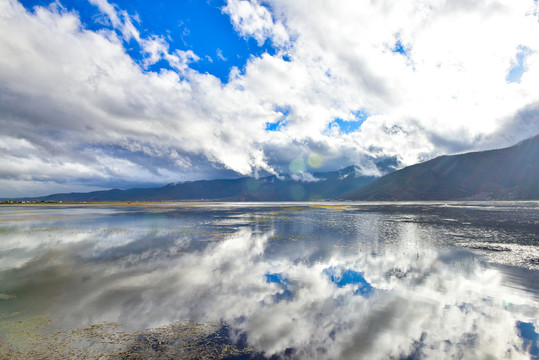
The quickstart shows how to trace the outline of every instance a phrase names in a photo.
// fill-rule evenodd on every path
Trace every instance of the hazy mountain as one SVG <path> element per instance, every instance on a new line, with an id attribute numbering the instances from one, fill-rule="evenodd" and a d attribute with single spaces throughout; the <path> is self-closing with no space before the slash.
<path id="1" fill-rule="evenodd" d="M 476 200 L 526 200 L 539 199 L 539 135 L 507 148 L 449 156 L 442 156 L 426 162 L 407 167 L 382 177 L 360 189 L 344 195 L 344 198 L 355 200 L 459 200 L 463 199 Z"/>
<path id="2" fill-rule="evenodd" d="M 161 201 L 184 200 L 212 200 L 235 201 L 291 201 L 333 199 L 339 198 L 343 194 L 352 192 L 373 181 L 379 177 L 363 175 L 362 170 L 355 165 L 337 171 L 297 175 L 270 176 L 257 179 L 249 177 L 227 180 L 220 179 L 195 181 L 169 184 L 165 186 L 156 188 L 143 188 L 124 190 L 112 190 L 81 193 L 56 194 L 34 198 L 28 198 L 26 200 L 75 202 L 124 201 Z M 391 158 L 378 162 L 376 165 L 381 173 L 387 173 L 394 170 L 398 165 L 396 159 Z"/>
<path id="3" fill-rule="evenodd" d="M 216 200 L 229 201 L 291 201 L 331 199 L 367 200 L 526 200 L 539 199 L 539 135 L 507 148 L 439 157 L 426 162 L 410 166 L 397 171 L 393 171 L 398 165 L 396 159 L 386 159 L 377 163 L 378 170 L 386 175 L 382 177 L 366 176 L 357 166 L 351 166 L 338 171 L 297 175 L 270 176 L 257 179 L 249 177 L 227 180 L 207 180 L 168 184 L 164 187 L 123 190 L 113 190 L 84 193 L 57 194 L 27 199 L 42 201 L 50 200 L 67 202 L 128 201 Z"/>

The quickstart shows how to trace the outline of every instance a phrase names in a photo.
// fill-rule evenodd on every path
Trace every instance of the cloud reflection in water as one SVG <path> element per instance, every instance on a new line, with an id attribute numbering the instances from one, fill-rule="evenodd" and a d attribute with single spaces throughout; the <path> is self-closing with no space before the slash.
<path id="1" fill-rule="evenodd" d="M 276 240 L 274 224 L 264 227 L 240 226 L 220 240 L 193 247 L 190 241 L 180 236 L 172 239 L 154 234 L 150 242 L 147 232 L 122 232 L 88 235 L 74 242 L 57 233 L 56 250 L 36 253 L 36 257 L 15 269 L 9 270 L 18 297 L 33 296 L 47 286 L 52 298 L 43 311 L 53 315 L 62 327 L 75 327 L 103 321 L 115 321 L 134 329 L 156 327 L 187 319 L 202 322 L 226 322 L 234 331 L 231 336 L 246 336 L 249 345 L 269 355 L 294 348 L 294 356 L 307 359 L 334 359 L 441 358 L 475 359 L 480 358 L 530 358 L 523 350 L 523 345 L 532 350 L 538 340 L 522 335 L 529 326 L 516 324 L 537 324 L 537 303 L 529 293 L 505 287 L 502 272 L 473 260 L 470 254 L 455 256 L 453 250 L 432 247 L 420 240 L 418 223 L 406 223 L 394 228 L 398 234 L 390 244 L 350 245 L 343 251 L 325 249 L 321 257 L 319 243 L 313 243 L 311 251 L 318 254 L 316 261 L 310 259 L 307 246 L 291 246 L 292 241 L 285 238 Z M 17 241 L 17 249 L 35 249 L 40 242 L 32 232 Z M 268 252 L 273 247 L 284 247 L 283 252 Z"/>

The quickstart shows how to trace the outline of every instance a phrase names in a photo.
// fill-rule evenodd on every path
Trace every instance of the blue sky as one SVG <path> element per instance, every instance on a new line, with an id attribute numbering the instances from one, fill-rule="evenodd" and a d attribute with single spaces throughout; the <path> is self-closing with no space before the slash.
<path id="1" fill-rule="evenodd" d="M 391 1 L 387 4 L 341 0 L 329 3 L 307 3 L 281 0 L 187 0 L 183 1 L 41 0 L 0 0 L 0 54 L 0 196 L 29 196 L 61 192 L 162 185 L 171 182 L 287 173 L 295 162 L 306 164 L 299 181 L 313 180 L 312 173 L 339 169 L 354 164 L 366 175 L 380 175 L 373 162 L 396 157 L 402 167 L 445 154 L 507 146 L 539 132 L 539 37 L 538 4 L 532 0 L 481 0 L 471 3 L 437 2 L 426 8 L 421 0 Z"/>
<path id="2" fill-rule="evenodd" d="M 116 7 L 125 11 L 133 17 L 139 31 L 142 36 L 158 35 L 167 38 L 171 50 L 192 50 L 201 59 L 191 64 L 193 69 L 202 73 L 209 73 L 219 78 L 224 83 L 228 82 L 228 77 L 232 67 L 243 68 L 248 59 L 252 56 L 259 56 L 266 52 L 272 54 L 276 53 L 269 40 L 259 45 L 255 39 L 242 37 L 235 30 L 228 17 L 222 10 L 226 3 L 220 0 L 145 1 L 140 0 L 128 1 L 114 1 Z M 64 0 L 59 3 L 68 11 L 76 11 L 79 15 L 82 23 L 85 28 L 95 31 L 105 28 L 114 29 L 112 25 L 107 21 L 97 7 L 86 1 L 74 0 Z M 135 61 L 142 62 L 141 48 L 134 40 L 125 42 L 125 49 Z M 20 2 L 31 12 L 35 6 L 49 6 L 51 0 L 25 0 Z M 158 71 L 162 68 L 171 69 L 165 60 L 147 68 L 151 71 Z"/>

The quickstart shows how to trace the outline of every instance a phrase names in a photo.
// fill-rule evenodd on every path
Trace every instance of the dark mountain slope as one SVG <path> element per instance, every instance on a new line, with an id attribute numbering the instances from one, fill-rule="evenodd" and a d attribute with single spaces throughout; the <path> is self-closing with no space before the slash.
<path id="1" fill-rule="evenodd" d="M 185 200 L 257 201 L 294 201 L 332 199 L 339 198 L 342 194 L 354 191 L 376 179 L 378 177 L 362 175 L 361 170 L 354 165 L 337 171 L 312 174 L 317 181 L 303 181 L 295 179 L 288 175 L 278 176 L 270 176 L 258 179 L 248 177 L 228 180 L 206 180 L 169 184 L 163 187 L 139 189 L 98 191 L 86 193 L 55 194 L 36 198 L 28 198 L 23 200 L 78 202 L 123 201 L 162 201 Z M 392 171 L 396 165 L 396 159 L 390 161 L 386 160 L 377 165 L 380 171 L 385 172 Z"/>
<path id="2" fill-rule="evenodd" d="M 345 199 L 360 200 L 459 200 L 464 199 L 487 200 L 524 200 L 539 199 L 539 135 L 507 148 L 449 156 L 442 156 L 426 162 L 410 166 L 382 177 L 360 189 L 344 195 Z"/>

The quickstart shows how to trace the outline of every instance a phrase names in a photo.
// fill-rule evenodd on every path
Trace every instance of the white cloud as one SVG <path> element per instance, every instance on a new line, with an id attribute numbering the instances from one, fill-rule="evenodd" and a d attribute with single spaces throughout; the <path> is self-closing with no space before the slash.
<path id="1" fill-rule="evenodd" d="M 139 32 L 133 24 L 129 15 L 126 11 L 118 11 L 114 5 L 109 3 L 107 0 L 89 0 L 90 3 L 98 7 L 103 14 L 107 16 L 112 26 L 120 31 L 123 37 L 127 41 L 133 39 L 140 43 L 141 39 Z"/>
<path id="2" fill-rule="evenodd" d="M 199 60 L 198 56 L 191 50 L 183 51 L 177 50 L 172 54 L 169 53 L 169 45 L 163 37 L 154 35 L 148 38 L 141 38 L 140 34 L 131 20 L 131 16 L 125 11 L 120 11 L 116 9 L 114 5 L 110 4 L 107 0 L 88 0 L 94 5 L 98 7 L 100 11 L 108 17 L 113 27 L 119 30 L 126 41 L 133 39 L 142 47 L 145 56 L 143 64 L 146 69 L 149 65 L 157 63 L 161 59 L 168 61 L 172 68 L 180 72 L 186 71 L 188 62 Z"/>
<path id="3" fill-rule="evenodd" d="M 274 22 L 271 12 L 257 0 L 229 0 L 223 11 L 229 15 L 234 26 L 238 33 L 244 37 L 252 37 L 257 40 L 258 44 L 262 45 L 266 39 L 271 39 L 274 45 L 279 46 L 283 46 L 287 44 L 289 37 L 287 32 L 282 23 L 278 22 Z"/>
<path id="4" fill-rule="evenodd" d="M 217 57 L 223 61 L 227 61 L 227 59 L 223 54 L 222 50 L 221 49 L 217 49 L 216 52 Z"/>
<path id="5" fill-rule="evenodd" d="M 292 174 L 290 175 L 292 179 L 292 180 L 306 183 L 311 182 L 317 182 L 324 179 L 322 179 L 316 178 L 314 175 L 308 172 L 302 172 L 298 174 Z"/>
<path id="6" fill-rule="evenodd" d="M 428 5 L 418 1 L 367 3 L 369 2 L 337 1 L 330 5 L 320 2 L 305 3 L 274 0 L 267 1 L 296 40 L 289 53 L 292 63 L 267 55 L 251 62 L 242 81 L 261 98 L 271 99 L 281 106 L 291 106 L 290 132 L 299 137 L 316 137 L 338 112 L 346 114 L 361 108 L 374 115 L 363 125 L 363 129 L 354 135 L 355 146 L 367 151 L 366 144 L 384 149 L 386 153 L 396 154 L 407 164 L 442 153 L 474 148 L 484 137 L 497 131 L 506 119 L 515 115 L 517 111 L 537 101 L 535 86 L 525 82 L 527 78 L 537 82 L 532 56 L 527 57 L 527 71 L 522 75 L 522 84 L 508 84 L 505 79 L 515 55 L 523 46 L 535 53 L 539 48 L 537 38 L 530 35 L 539 31 L 537 17 L 529 14 L 530 1 L 505 2 L 481 1 L 470 3 L 451 3 L 440 1 Z M 392 51 L 398 39 L 408 48 L 406 56 Z M 456 146 L 447 148 L 435 138 L 445 139 Z M 409 130 L 387 133 L 385 129 L 395 127 Z M 520 139 L 531 134 L 519 133 Z"/>
<path id="7" fill-rule="evenodd" d="M 63 12 L 55 8 L 36 8 L 35 14 L 28 13 L 16 1 L 2 1 L 3 15 L 0 24 L 3 33 L 10 34 L 0 40 L 3 56 L 0 62 L 0 76 L 4 83 L 0 118 L 6 145 L 23 139 L 36 148 L 32 156 L 33 167 L 29 172 L 25 161 L 16 161 L 27 156 L 27 150 L 10 145 L 11 156 L 1 156 L 2 168 L 9 169 L 23 179 L 28 172 L 35 180 L 47 176 L 50 160 L 58 158 L 61 163 L 77 163 L 99 181 L 99 177 L 131 177 L 136 179 L 141 175 L 137 165 L 118 168 L 111 165 L 128 161 L 112 153 L 107 155 L 107 171 L 102 175 L 98 161 L 86 157 L 81 150 L 88 147 L 119 148 L 157 158 L 178 162 L 170 153 L 196 156 L 201 153 L 217 165 L 245 174 L 255 169 L 266 169 L 272 171 L 256 143 L 257 135 L 264 135 L 264 124 L 276 116 L 269 106 L 231 87 L 225 87 L 213 76 L 200 74 L 189 69 L 186 64 L 196 56 L 190 51 L 169 54 L 167 44 L 160 38 L 140 39 L 150 56 L 148 63 L 155 62 L 160 55 L 167 58 L 173 67 L 184 74 L 184 81 L 175 72 L 163 70 L 159 73 L 143 71 L 125 52 L 121 42 L 111 31 L 96 33 L 82 28 L 76 14 Z M 182 174 L 172 168 L 177 180 Z M 67 178 L 80 173 L 66 172 Z M 171 181 L 169 177 L 162 177 L 160 181 Z M 190 163 L 183 159 L 182 165 Z"/>

